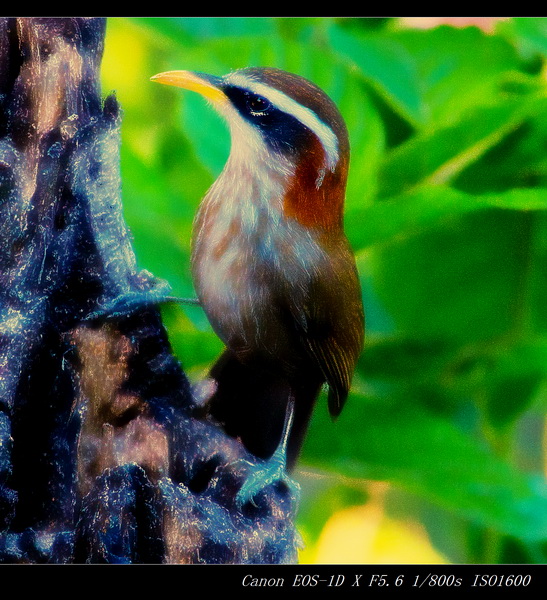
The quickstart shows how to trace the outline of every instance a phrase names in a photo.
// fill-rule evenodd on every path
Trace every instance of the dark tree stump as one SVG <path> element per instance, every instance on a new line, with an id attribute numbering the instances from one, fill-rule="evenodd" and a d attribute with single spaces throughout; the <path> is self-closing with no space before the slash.
<path id="1" fill-rule="evenodd" d="M 100 18 L 0 18 L 0 562 L 80 562 L 125 563 L 295 563 L 297 538 L 293 523 L 296 498 L 282 485 L 267 487 L 253 504 L 238 512 L 234 499 L 254 460 L 239 444 L 211 422 L 198 419 L 190 386 L 169 345 L 157 305 L 168 292 L 167 284 L 138 269 L 122 214 L 119 173 L 120 114 L 115 97 L 101 98 L 98 76 L 106 23 Z"/>

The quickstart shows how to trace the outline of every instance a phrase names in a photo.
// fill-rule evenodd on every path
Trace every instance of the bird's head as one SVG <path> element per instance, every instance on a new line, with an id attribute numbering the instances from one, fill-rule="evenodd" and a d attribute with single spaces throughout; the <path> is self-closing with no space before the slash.
<path id="1" fill-rule="evenodd" d="M 345 123 L 336 105 L 320 88 L 305 78 L 276 68 L 253 67 L 235 71 L 221 77 L 190 71 L 169 71 L 153 76 L 152 81 L 196 91 L 209 100 L 215 108 L 226 120 L 230 128 L 232 140 L 231 158 L 233 164 L 244 165 L 250 171 L 258 172 L 265 166 L 285 172 L 287 181 L 284 192 L 283 209 L 286 215 L 294 218 L 304 225 L 330 228 L 341 228 L 343 206 L 349 159 L 349 141 Z"/>

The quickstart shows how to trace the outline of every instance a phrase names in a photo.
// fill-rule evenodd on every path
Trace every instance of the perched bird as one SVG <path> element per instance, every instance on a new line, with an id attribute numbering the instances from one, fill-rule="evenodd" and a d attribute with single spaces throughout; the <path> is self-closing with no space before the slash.
<path id="1" fill-rule="evenodd" d="M 355 365 L 363 345 L 364 323 L 361 293 L 354 257 L 343 230 L 343 210 L 349 159 L 348 133 L 342 115 L 327 95 L 314 84 L 300 76 L 272 68 L 245 68 L 221 77 L 190 71 L 170 71 L 153 76 L 154 81 L 193 90 L 205 96 L 228 123 L 231 136 L 231 150 L 224 169 L 202 200 L 194 223 L 192 258 L 193 277 L 198 298 L 215 332 L 227 347 L 210 372 L 217 386 L 209 405 L 209 413 L 256 456 L 270 461 L 275 476 L 295 465 L 317 396 L 324 383 L 328 385 L 328 407 L 333 418 L 339 415 L 346 401 Z M 245 497 L 255 494 L 254 483 L 242 492 Z"/>

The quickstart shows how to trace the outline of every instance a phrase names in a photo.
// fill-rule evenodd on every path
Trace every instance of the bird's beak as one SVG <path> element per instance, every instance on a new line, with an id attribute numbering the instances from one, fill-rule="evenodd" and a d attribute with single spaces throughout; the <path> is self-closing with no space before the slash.
<path id="1" fill-rule="evenodd" d="M 219 104 L 227 101 L 227 97 L 223 92 L 221 88 L 222 84 L 222 78 L 202 73 L 182 70 L 177 70 L 160 73 L 151 77 L 151 80 L 157 82 L 168 85 L 176 86 L 197 92 L 214 103 Z"/>

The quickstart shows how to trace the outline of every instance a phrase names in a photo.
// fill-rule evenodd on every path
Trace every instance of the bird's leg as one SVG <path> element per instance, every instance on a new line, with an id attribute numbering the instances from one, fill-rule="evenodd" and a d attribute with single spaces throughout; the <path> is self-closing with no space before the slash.
<path id="1" fill-rule="evenodd" d="M 250 502 L 255 506 L 254 497 L 263 489 L 267 486 L 277 481 L 283 481 L 289 488 L 292 495 L 295 496 L 299 493 L 299 485 L 289 477 L 286 471 L 288 441 L 294 419 L 295 402 L 292 393 L 289 396 L 281 439 L 273 455 L 261 465 L 256 465 L 243 484 L 236 497 L 237 506 L 241 509 L 245 503 Z"/>

